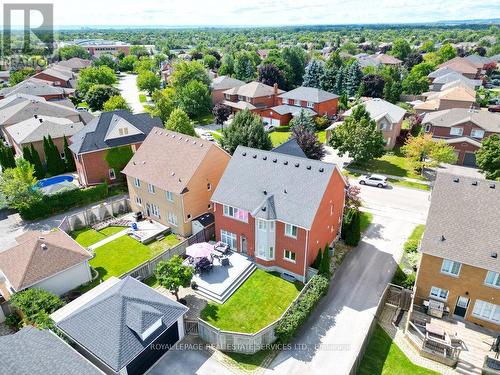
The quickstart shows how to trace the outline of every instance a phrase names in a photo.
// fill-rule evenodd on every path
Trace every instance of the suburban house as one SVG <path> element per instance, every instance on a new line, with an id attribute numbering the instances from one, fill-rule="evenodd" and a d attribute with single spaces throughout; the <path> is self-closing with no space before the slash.
<path id="1" fill-rule="evenodd" d="M 373 98 L 362 103 L 366 108 L 367 112 L 369 112 L 371 117 L 376 123 L 378 129 L 380 129 L 386 141 L 386 148 L 391 149 L 395 146 L 397 137 L 399 136 L 401 129 L 403 120 L 406 114 L 406 110 L 380 98 Z M 342 114 L 344 118 L 349 116 L 352 114 L 353 108 L 352 108 Z"/>
<path id="2" fill-rule="evenodd" d="M 17 94 L 23 94 L 42 97 L 48 101 L 58 101 L 66 98 L 74 93 L 74 89 L 70 89 L 56 86 L 54 86 L 46 81 L 35 79 L 28 79 L 13 86 L 4 88 L 0 90 L 0 99 L 4 99 L 6 97 Z"/>
<path id="3" fill-rule="evenodd" d="M 234 153 L 212 197 L 215 219 L 216 239 L 228 244 L 232 250 L 249 255 L 261 268 L 281 272 L 304 282 L 308 273 L 308 267 L 314 262 L 319 250 L 332 243 L 337 237 L 341 228 L 346 182 L 339 170 L 334 164 L 268 151 L 239 146 Z"/>
<path id="4" fill-rule="evenodd" d="M 393 56 L 382 53 L 372 54 L 374 55 L 369 55 L 365 53 L 362 53 L 354 56 L 362 68 L 372 66 L 376 67 L 384 65 L 385 66 L 392 66 L 399 67 L 403 62 Z"/>
<path id="5" fill-rule="evenodd" d="M 476 63 L 471 62 L 469 59 L 462 57 L 458 56 L 454 58 L 439 65 L 438 68 L 447 67 L 463 75 L 468 78 L 473 79 L 479 79 L 483 71 L 482 67 L 478 67 Z"/>
<path id="6" fill-rule="evenodd" d="M 91 65 L 91 61 L 89 60 L 76 57 L 74 57 L 67 60 L 59 61 L 61 62 L 56 63 L 57 66 L 62 67 L 71 71 L 75 73 L 77 73 L 81 70 Z"/>
<path id="7" fill-rule="evenodd" d="M 28 119 L 6 127 L 5 130 L 9 144 L 13 147 L 16 154 L 22 156 L 24 146 L 28 147 L 32 144 L 39 155 L 42 163 L 45 161 L 45 154 L 43 144 L 43 138 L 50 136 L 64 159 L 64 137 L 66 136 L 67 140 L 85 126 L 82 122 L 73 123 L 70 119 L 57 117 L 35 115 Z"/>
<path id="8" fill-rule="evenodd" d="M 41 97 L 23 94 L 16 94 L 0 100 L 0 130 L 4 137 L 8 137 L 4 128 L 32 118 L 36 115 L 39 116 L 48 116 L 68 119 L 75 123 L 82 122 L 85 124 L 89 123 L 94 117 L 88 111 L 77 111 L 69 100 L 65 99 L 57 102 L 48 101 Z"/>
<path id="9" fill-rule="evenodd" d="M 40 374 L 63 375 L 103 375 L 105 374 L 87 360 L 63 340 L 54 333 L 48 330 L 41 330 L 31 326 L 26 326 L 19 331 L 13 334 L 0 336 L 0 373 L 5 374 Z"/>
<path id="10" fill-rule="evenodd" d="M 473 323 L 498 331 L 500 330 L 500 262 L 498 256 L 498 225 L 500 218 L 500 182 L 481 180 L 463 176 L 457 176 L 442 172 L 437 175 L 432 192 L 430 208 L 420 250 L 422 254 L 417 276 L 414 303 L 420 305 L 429 299 L 441 302 L 449 309 L 449 313 Z"/>
<path id="11" fill-rule="evenodd" d="M 122 172 L 126 177 L 133 211 L 142 212 L 147 216 L 171 228 L 173 232 L 183 236 L 189 236 L 192 232 L 192 220 L 197 217 L 213 210 L 211 202 L 211 197 L 219 182 L 230 159 L 230 155 L 212 142 L 159 128 L 154 128 L 145 139 L 142 146 L 134 155 Z"/>
<path id="12" fill-rule="evenodd" d="M 483 139 L 493 134 L 500 134 L 500 115 L 486 111 L 460 108 L 455 108 L 446 110 L 428 113 L 422 118 L 422 123 L 425 133 L 432 134 L 433 138 L 446 140 L 446 142 L 453 146 L 458 157 L 457 164 L 462 165 L 475 167 L 475 152 L 478 150 Z"/>
<path id="13" fill-rule="evenodd" d="M 264 124 L 276 127 L 282 125 L 287 125 L 293 117 L 297 116 L 302 110 L 312 116 L 326 116 L 330 118 L 337 113 L 338 103 L 338 96 L 320 89 L 308 87 L 300 87 L 282 94 L 278 96 L 278 105 L 264 110 L 260 112 Z"/>
<path id="14" fill-rule="evenodd" d="M 53 66 L 35 74 L 33 78 L 50 82 L 52 85 L 67 88 L 76 88 L 76 77 L 74 73 L 70 70 L 62 67 Z"/>
<path id="15" fill-rule="evenodd" d="M 473 80 L 468 78 L 457 72 L 451 72 L 446 74 L 441 75 L 433 79 L 432 83 L 429 87 L 430 91 L 442 91 L 446 85 L 455 82 L 459 82 L 463 85 L 470 88 L 470 89 L 474 90 L 482 86 L 482 80 Z M 445 67 L 441 69 L 446 69 Z"/>
<path id="16" fill-rule="evenodd" d="M 164 356 L 168 350 L 184 337 L 184 329 L 183 318 L 188 308 L 181 304 L 168 298 L 141 282 L 131 277 L 123 279 L 112 277 L 50 315 L 56 326 L 65 337 L 74 343 L 75 348 L 97 367 L 107 374 L 143 374 Z"/>
<path id="17" fill-rule="evenodd" d="M 429 92 L 425 101 L 421 103 L 416 104 L 414 108 L 417 114 L 426 114 L 424 113 L 456 108 L 470 108 L 476 106 L 476 94 L 475 90 L 460 84 L 459 86 L 455 86 L 445 90 L 437 92 Z"/>
<path id="18" fill-rule="evenodd" d="M 89 54 L 93 57 L 97 58 L 103 54 L 109 54 L 116 55 L 122 53 L 125 55 L 129 55 L 131 46 L 130 44 L 119 41 L 115 41 L 99 39 L 78 39 L 80 40 L 75 40 L 72 44 L 80 46 L 86 49 Z"/>
<path id="19" fill-rule="evenodd" d="M 463 57 L 478 68 L 485 72 L 490 70 L 494 70 L 497 66 L 496 62 L 493 58 L 489 57 L 481 56 L 476 54 L 473 54 Z"/>
<path id="20" fill-rule="evenodd" d="M 109 150 L 120 147 L 131 147 L 133 153 L 136 151 L 150 132 L 155 126 L 160 127 L 163 125 L 161 119 L 157 117 L 151 117 L 148 113 L 134 114 L 126 110 L 116 110 L 109 112 L 102 112 L 98 117 L 94 119 L 72 137 L 70 148 L 74 155 L 75 160 L 80 183 L 86 186 L 98 184 L 105 181 L 109 183 L 115 183 L 120 171 L 110 167 L 106 159 Z"/>
<path id="21" fill-rule="evenodd" d="M 36 231 L 29 231 L 16 238 L 17 245 L 0 253 L 0 292 L 5 299 L 9 300 L 12 294 L 28 288 L 42 288 L 55 294 L 61 295 L 81 285 L 91 281 L 92 277 L 88 262 L 93 256 L 63 231 L 55 230 L 47 233 Z"/>
<path id="22" fill-rule="evenodd" d="M 277 105 L 278 99 L 278 95 L 284 93 L 284 91 L 279 89 L 277 85 L 271 86 L 255 81 L 253 81 L 246 84 L 228 89 L 223 92 L 225 100 L 221 102 L 230 107 L 234 113 L 246 109 L 248 109 L 253 112 L 259 113 L 260 111 Z"/>
<path id="23" fill-rule="evenodd" d="M 225 97 L 223 93 L 227 90 L 237 88 L 241 86 L 245 85 L 245 82 L 239 80 L 228 76 L 218 76 L 213 79 L 210 86 L 211 90 L 212 104 L 214 105 L 219 103 L 223 101 Z"/>

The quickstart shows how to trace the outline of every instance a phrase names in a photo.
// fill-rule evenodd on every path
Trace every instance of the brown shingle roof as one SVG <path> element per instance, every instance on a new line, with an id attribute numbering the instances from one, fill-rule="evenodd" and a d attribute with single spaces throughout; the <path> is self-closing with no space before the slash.
<path id="1" fill-rule="evenodd" d="M 59 230 L 56 230 L 45 234 L 38 231 L 30 231 L 16 238 L 18 245 L 11 248 L 0 253 L 0 269 L 7 278 L 16 291 L 22 290 L 57 273 L 65 270 L 91 258 L 91 254 L 64 232 Z M 42 248 L 45 243 L 46 249 Z"/>
<path id="2" fill-rule="evenodd" d="M 134 155 L 122 172 L 126 175 L 135 178 L 164 190 L 179 194 L 185 189 L 190 180 L 196 172 L 200 164 L 211 149 L 216 147 L 221 152 L 225 152 L 212 142 L 163 129 L 155 127 L 148 135 L 139 149 Z"/>
<path id="3" fill-rule="evenodd" d="M 454 70 L 463 74 L 477 74 L 478 72 L 478 68 L 472 63 L 468 60 L 464 58 L 460 57 L 456 57 L 438 66 L 438 68 L 447 67 L 448 67 Z"/>

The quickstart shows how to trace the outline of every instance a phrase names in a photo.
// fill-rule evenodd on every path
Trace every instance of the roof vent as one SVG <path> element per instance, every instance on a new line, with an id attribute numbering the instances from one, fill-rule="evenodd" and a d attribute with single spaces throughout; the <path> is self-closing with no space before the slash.
<path id="1" fill-rule="evenodd" d="M 42 123 L 43 123 L 43 119 L 41 118 L 39 118 L 39 122 Z"/>
<path id="2" fill-rule="evenodd" d="M 257 155 L 255 154 L 252 156 L 255 160 L 257 157 Z"/>
<path id="3" fill-rule="evenodd" d="M 459 178 L 458 177 L 454 177 L 456 178 L 453 178 L 453 182 L 458 183 L 459 182 Z"/>
<path id="4" fill-rule="evenodd" d="M 307 170 L 311 170 L 312 167 L 309 165 L 306 167 Z"/>
<path id="5" fill-rule="evenodd" d="M 263 206 L 261 210 L 264 212 L 266 211 L 266 207 L 264 205 L 264 208 Z"/>
<path id="6" fill-rule="evenodd" d="M 492 189 L 495 189 L 496 185 L 493 183 L 492 183 L 488 186 Z"/>
<path id="7" fill-rule="evenodd" d="M 272 163 L 276 163 L 277 161 L 277 159 L 275 157 L 272 161 L 274 162 Z"/>
<path id="8" fill-rule="evenodd" d="M 175 176 L 175 172 L 173 172 L 172 171 L 171 176 Z"/>
<path id="9" fill-rule="evenodd" d="M 263 190 L 263 194 L 266 195 L 267 195 L 267 191 L 265 190 Z"/>
<path id="10" fill-rule="evenodd" d="M 267 160 L 267 156 L 265 156 L 264 155 L 263 160 Z"/>
<path id="11" fill-rule="evenodd" d="M 324 168 L 319 168 L 319 172 L 322 172 L 320 173 L 324 172 Z"/>
<path id="12" fill-rule="evenodd" d="M 444 235 L 441 235 L 441 241 L 445 241 L 446 239 Z"/>
<path id="13" fill-rule="evenodd" d="M 284 165 L 288 165 L 288 161 L 284 161 Z"/>
<path id="14" fill-rule="evenodd" d="M 37 119 L 38 117 L 38 115 L 36 114 L 34 114 L 34 118 Z"/>
<path id="15" fill-rule="evenodd" d="M 471 184 L 474 186 L 477 186 L 478 184 L 478 182 L 477 181 L 473 181 Z"/>
<path id="16" fill-rule="evenodd" d="M 146 161 L 142 161 L 142 164 L 145 165 L 146 163 Z"/>
<path id="17" fill-rule="evenodd" d="M 492 252 L 491 255 L 491 257 L 496 259 L 497 257 L 497 252 Z"/>
<path id="18" fill-rule="evenodd" d="M 43 251 L 44 249 L 44 251 L 48 249 L 48 246 L 44 243 L 43 242 L 40 246 Z"/>
<path id="19" fill-rule="evenodd" d="M 136 165 L 136 162 L 134 161 L 131 163 L 134 165 Z"/>
<path id="20" fill-rule="evenodd" d="M 297 167 L 298 168 L 300 164 L 299 163 L 295 163 L 295 167 Z"/>
<path id="21" fill-rule="evenodd" d="M 196 144 L 196 141 L 194 139 L 193 144 Z M 186 138 L 186 140 L 187 140 L 187 139 Z"/>
<path id="22" fill-rule="evenodd" d="M 242 156 L 246 156 L 247 154 L 248 153 L 244 152 L 243 151 Z"/>
<path id="23" fill-rule="evenodd" d="M 284 189 L 284 193 L 287 194 L 287 191 L 288 190 Z"/>

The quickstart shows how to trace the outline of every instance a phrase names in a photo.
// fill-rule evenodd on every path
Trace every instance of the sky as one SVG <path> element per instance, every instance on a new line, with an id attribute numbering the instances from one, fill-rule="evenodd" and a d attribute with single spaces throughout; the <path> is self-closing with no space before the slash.
<path id="1" fill-rule="evenodd" d="M 144 26 L 210 26 L 217 25 L 226 26 L 237 25 L 242 26 L 297 25 L 312 24 L 408 23 L 431 22 L 445 20 L 456 20 L 500 18 L 500 0 L 469 1 L 459 0 L 281 0 L 122 0 L 30 0 L 24 1 L 14 0 L 4 1 L 10 3 L 54 3 L 54 22 L 55 26 Z M 21 13 L 14 13 L 12 24 L 22 24 Z M 36 13 L 32 15 L 32 26 L 40 18 Z"/>

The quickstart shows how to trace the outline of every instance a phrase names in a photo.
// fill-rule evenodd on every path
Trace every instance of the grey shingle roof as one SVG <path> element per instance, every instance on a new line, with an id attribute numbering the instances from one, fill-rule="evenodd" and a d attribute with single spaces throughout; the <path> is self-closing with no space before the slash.
<path id="1" fill-rule="evenodd" d="M 282 104 L 284 105 L 280 105 L 272 107 L 271 110 L 276 112 L 281 115 L 290 114 L 293 116 L 295 116 L 299 115 L 301 111 L 303 111 L 307 114 L 311 116 L 316 116 L 317 114 L 313 109 L 290 105 Z"/>
<path id="2" fill-rule="evenodd" d="M 311 102 L 315 103 L 319 103 L 333 99 L 338 98 L 338 95 L 320 89 L 309 87 L 304 87 L 302 86 L 287 92 L 278 96 L 281 98 L 284 98 L 294 100 L 299 100 Z"/>
<path id="3" fill-rule="evenodd" d="M 325 190 L 336 168 L 334 164 L 268 151 L 259 150 L 238 145 L 212 197 L 213 201 L 249 211 L 253 216 L 268 219 L 271 214 L 274 219 L 308 229 L 311 227 Z M 267 207 L 273 207 L 272 211 Z"/>
<path id="4" fill-rule="evenodd" d="M 434 79 L 433 83 L 440 83 L 444 84 L 459 80 L 460 81 L 461 81 L 465 84 L 473 88 L 474 88 L 481 85 L 483 83 L 479 80 L 472 80 L 468 78 L 457 72 L 453 71 L 439 76 Z"/>
<path id="5" fill-rule="evenodd" d="M 14 334 L 0 337 L 0 374 L 31 375 L 43 375 L 47 374 L 56 375 L 95 375 L 103 373 L 58 337 L 54 334 L 48 331 L 44 331 L 28 326 Z"/>
<path id="6" fill-rule="evenodd" d="M 500 258 L 492 258 L 491 253 L 495 252 L 500 253 L 500 235 L 498 229 L 500 218 L 500 183 L 486 180 L 479 180 L 463 176 L 456 176 L 448 173 L 440 172 L 437 176 L 432 192 L 431 203 L 421 247 L 422 253 L 456 261 L 473 266 L 493 271 L 500 272 Z M 496 187 L 491 189 L 490 184 Z M 458 177 L 458 182 L 453 181 Z M 472 184 L 477 181 L 477 185 Z"/>
<path id="7" fill-rule="evenodd" d="M 85 294 L 56 312 L 52 316 L 57 327 L 75 342 L 84 347 L 108 366 L 117 371 L 123 368 L 163 332 L 188 311 L 187 307 L 162 295 L 153 289 L 133 278 L 129 277 L 118 281 L 114 278 L 109 279 L 98 287 L 105 287 L 104 283 L 111 283 L 110 287 L 102 289 L 100 293 L 88 299 Z M 163 325 L 142 341 L 140 336 L 155 322 L 161 318 Z M 64 315 L 66 309 L 70 314 Z"/>
<path id="8" fill-rule="evenodd" d="M 36 79 L 30 80 L 29 79 L 15 85 L 11 87 L 7 87 L 0 90 L 0 96 L 5 96 L 12 95 L 17 93 L 21 94 L 25 94 L 37 96 L 62 95 L 66 95 L 74 90 L 51 85 L 45 82 Z"/>
<path id="9" fill-rule="evenodd" d="M 306 154 L 304 152 L 299 145 L 296 139 L 295 138 L 291 138 L 291 139 L 276 147 L 271 151 L 275 152 L 298 157 L 307 158 Z"/>
<path id="10" fill-rule="evenodd" d="M 155 126 L 159 127 L 163 127 L 161 119 L 157 117 L 151 117 L 148 113 L 134 114 L 126 110 L 118 110 L 110 112 L 102 112 L 99 117 L 95 118 L 91 121 L 80 131 L 71 138 L 72 143 L 69 148 L 76 154 L 95 151 L 112 147 L 127 145 L 143 141 L 149 133 Z M 124 119 L 143 133 L 105 140 L 109 128 L 113 121 L 118 121 L 120 118 Z"/>
<path id="11" fill-rule="evenodd" d="M 66 136 L 68 138 L 83 128 L 84 126 L 82 122 L 75 123 L 68 119 L 48 116 L 37 116 L 37 118 L 33 117 L 15 124 L 7 127 L 6 130 L 11 136 L 17 144 L 21 144 L 39 141 L 42 141 L 44 137 L 50 136 L 54 139 Z"/>
<path id="12" fill-rule="evenodd" d="M 385 116 L 389 118 L 393 123 L 397 123 L 402 120 L 406 112 L 406 110 L 400 107 L 382 99 L 378 98 L 374 98 L 369 100 L 362 103 L 366 108 L 372 118 L 376 121 Z M 344 113 L 344 117 L 350 116 L 354 107 Z"/>
<path id="13" fill-rule="evenodd" d="M 214 90 L 223 90 L 237 87 L 241 86 L 245 84 L 245 82 L 239 80 L 228 76 L 221 76 L 214 78 L 211 83 L 211 88 Z"/>
<path id="14" fill-rule="evenodd" d="M 471 110 L 464 108 L 455 108 L 451 109 L 428 113 L 423 117 L 422 122 L 424 125 L 429 123 L 435 126 L 444 127 L 448 127 L 457 126 L 466 122 L 472 122 L 487 131 L 491 132 L 500 133 L 500 115 L 498 114 L 480 110 Z"/>

